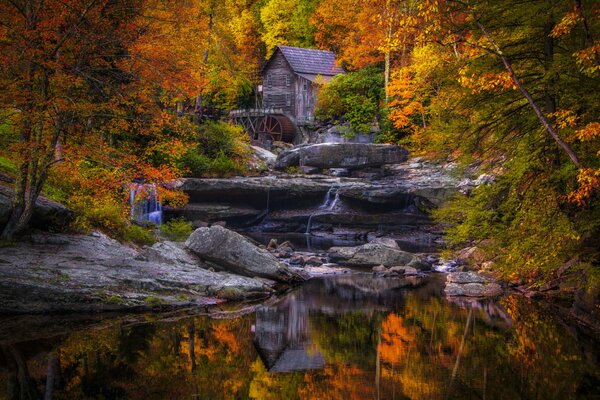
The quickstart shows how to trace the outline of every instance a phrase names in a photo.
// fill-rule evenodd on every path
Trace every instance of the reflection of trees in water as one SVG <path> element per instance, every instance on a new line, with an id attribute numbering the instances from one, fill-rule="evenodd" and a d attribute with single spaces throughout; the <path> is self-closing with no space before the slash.
<path id="1" fill-rule="evenodd" d="M 342 280 L 332 285 L 313 282 L 275 305 L 236 319 L 220 320 L 198 317 L 159 323 L 148 323 L 125 327 L 118 321 L 108 328 L 79 330 L 56 339 L 1 344 L 0 381 L 9 384 L 0 388 L 0 399 L 42 398 L 52 392 L 56 399 L 87 398 L 117 399 L 180 398 L 340 399 L 391 398 L 445 399 L 520 398 L 566 399 L 598 396 L 598 349 L 592 343 L 581 352 L 587 342 L 579 341 L 550 313 L 520 297 L 507 297 L 502 303 L 512 321 L 512 328 L 506 330 L 505 316 L 489 304 L 459 305 L 429 295 L 433 288 L 423 286 L 416 289 L 392 288 L 390 294 L 368 295 L 369 288 L 380 284 Z M 303 369 L 295 372 L 270 373 L 257 354 L 256 348 L 273 351 L 290 350 L 297 358 L 286 359 L 288 370 Z M 300 350 L 308 357 L 321 356 L 319 369 L 307 369 L 306 360 L 292 350 Z M 337 297 L 342 291 L 347 297 Z M 254 324 L 256 336 L 251 333 Z"/>

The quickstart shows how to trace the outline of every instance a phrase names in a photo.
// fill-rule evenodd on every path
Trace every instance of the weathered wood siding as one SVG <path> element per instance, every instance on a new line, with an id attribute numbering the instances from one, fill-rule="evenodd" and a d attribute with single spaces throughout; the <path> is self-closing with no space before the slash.
<path id="1" fill-rule="evenodd" d="M 282 109 L 288 114 L 294 117 L 296 116 L 295 92 L 297 76 L 293 71 L 279 50 L 263 73 L 263 104 L 265 108 Z"/>
<path id="2" fill-rule="evenodd" d="M 296 118 L 298 123 L 312 122 L 314 118 L 314 109 L 316 101 L 316 97 L 317 87 L 309 80 L 301 76 L 297 76 L 296 83 L 296 99 L 295 97 Z"/>

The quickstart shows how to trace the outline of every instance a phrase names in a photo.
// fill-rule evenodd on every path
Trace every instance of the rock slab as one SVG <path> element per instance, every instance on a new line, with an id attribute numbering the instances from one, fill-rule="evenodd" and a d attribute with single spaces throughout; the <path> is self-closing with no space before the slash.
<path id="1" fill-rule="evenodd" d="M 273 286 L 275 282 L 260 278 L 255 279 L 223 272 L 214 272 L 196 256 L 177 243 L 167 242 L 158 243 L 141 251 L 118 242 L 100 233 L 93 233 L 89 235 L 37 234 L 24 241 L 0 249 L 0 313 L 86 312 L 90 311 L 137 310 L 214 304 L 226 299 L 262 298 L 274 293 Z"/>
<path id="2" fill-rule="evenodd" d="M 34 213 L 31 220 L 31 225 L 37 228 L 44 229 L 59 229 L 63 228 L 73 220 L 74 216 L 74 212 L 58 203 L 41 196 L 39 196 L 36 202 Z M 14 194 L 14 189 L 0 185 L 0 227 L 7 223 L 9 217 L 12 209 L 12 202 Z"/>
<path id="3" fill-rule="evenodd" d="M 500 285 L 483 276 L 471 271 L 466 272 L 457 272 L 449 273 L 447 277 L 447 282 L 444 290 L 447 296 L 483 297 L 495 297 L 501 295 L 503 291 Z"/>
<path id="4" fill-rule="evenodd" d="M 398 146 L 382 144 L 356 143 L 322 143 L 295 148 L 288 151 L 283 152 L 279 155 L 275 164 L 275 169 L 283 169 L 294 166 L 307 166 L 321 168 L 344 168 L 355 169 L 369 167 L 376 167 L 388 164 L 397 164 L 408 160 L 408 151 Z"/>
<path id="5" fill-rule="evenodd" d="M 420 258 L 413 254 L 399 249 L 398 245 L 393 240 L 385 239 L 377 239 L 361 246 L 353 247 L 332 247 L 329 252 L 329 256 L 332 262 L 347 266 L 362 267 L 372 267 L 380 265 L 386 267 L 404 266 L 411 267 L 421 270 L 426 270 L 431 269 L 429 265 L 421 261 Z"/>
<path id="6" fill-rule="evenodd" d="M 260 277 L 286 283 L 302 281 L 302 277 L 277 260 L 273 255 L 266 250 L 258 247 L 242 235 L 220 226 L 197 228 L 185 243 L 186 247 L 201 258 L 215 263 L 227 270 L 237 274 L 252 277 Z"/>

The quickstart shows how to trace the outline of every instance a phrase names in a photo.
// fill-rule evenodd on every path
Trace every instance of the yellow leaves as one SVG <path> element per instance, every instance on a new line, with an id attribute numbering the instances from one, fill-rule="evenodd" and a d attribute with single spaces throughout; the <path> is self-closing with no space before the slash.
<path id="1" fill-rule="evenodd" d="M 484 91 L 503 91 L 511 89 L 516 90 L 517 88 L 515 85 L 509 72 L 505 71 L 496 73 L 494 72 L 486 72 L 479 75 L 475 73 L 469 73 L 466 68 L 460 68 L 458 81 L 463 87 L 471 89 L 473 94 L 480 93 Z"/>
<path id="2" fill-rule="evenodd" d="M 578 116 L 571 110 L 559 110 L 554 113 L 548 114 L 548 117 L 555 119 L 556 124 L 558 128 L 563 129 L 576 126 L 578 122 Z"/>
<path id="3" fill-rule="evenodd" d="M 568 195 L 568 201 L 581 207 L 587 205 L 590 198 L 595 192 L 597 193 L 600 189 L 600 169 L 596 168 L 581 168 L 578 173 L 577 180 L 579 188 Z"/>
<path id="4" fill-rule="evenodd" d="M 558 24 L 555 25 L 550 34 L 550 36 L 554 38 L 558 38 L 567 34 L 571 32 L 573 28 L 581 19 L 581 13 L 575 8 L 567 13 Z"/>
<path id="5" fill-rule="evenodd" d="M 586 74 L 591 76 L 599 72 L 600 72 L 600 63 L 598 62 L 600 55 L 600 43 L 595 45 L 587 48 L 574 53 L 573 55 L 581 71 Z"/>
<path id="6" fill-rule="evenodd" d="M 576 130 L 576 135 L 579 140 L 584 141 L 590 141 L 594 139 L 600 138 L 600 123 L 596 122 L 592 122 L 577 131 Z"/>

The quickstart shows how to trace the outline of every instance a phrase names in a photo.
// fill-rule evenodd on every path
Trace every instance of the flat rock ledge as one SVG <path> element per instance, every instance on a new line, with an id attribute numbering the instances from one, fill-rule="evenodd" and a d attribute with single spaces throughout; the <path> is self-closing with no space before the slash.
<path id="1" fill-rule="evenodd" d="M 497 297 L 503 293 L 501 286 L 490 279 L 474 272 L 469 271 L 467 272 L 453 272 L 448 274 L 446 285 L 444 290 L 447 296 L 456 297 Z"/>
<path id="2" fill-rule="evenodd" d="M 344 266 L 368 268 L 379 266 L 385 267 L 409 267 L 419 271 L 426 271 L 431 269 L 431 265 L 423 261 L 418 255 L 401 250 L 394 239 L 380 238 L 363 245 L 354 247 L 332 247 L 329 252 L 329 256 L 331 261 Z"/>
<path id="3" fill-rule="evenodd" d="M 62 312 L 115 311 L 138 311 L 195 306 L 208 306 L 228 300 L 255 299 L 265 298 L 275 293 L 281 286 L 274 280 L 258 276 L 242 276 L 223 271 L 214 271 L 214 264 L 210 265 L 179 243 L 163 242 L 139 250 L 122 244 L 101 233 L 94 232 L 89 235 L 45 234 L 33 234 L 28 241 L 0 248 L 0 313 L 8 314 Z"/>

